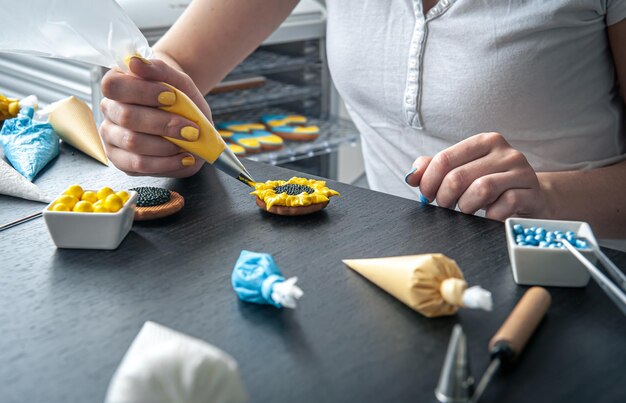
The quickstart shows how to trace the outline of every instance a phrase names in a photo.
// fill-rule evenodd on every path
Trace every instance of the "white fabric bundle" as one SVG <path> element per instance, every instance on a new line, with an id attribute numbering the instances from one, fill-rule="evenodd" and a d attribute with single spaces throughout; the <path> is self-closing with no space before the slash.
<path id="1" fill-rule="evenodd" d="M 247 397 L 237 369 L 237 362 L 223 351 L 200 340 L 148 321 L 144 325 L 127 352 L 112 379 L 104 403 L 230 403 L 247 402 Z"/>

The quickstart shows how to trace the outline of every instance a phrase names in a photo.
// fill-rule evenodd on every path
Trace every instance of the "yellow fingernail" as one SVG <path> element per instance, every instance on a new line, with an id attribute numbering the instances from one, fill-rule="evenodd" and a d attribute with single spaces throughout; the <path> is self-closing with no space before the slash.
<path id="1" fill-rule="evenodd" d="M 135 55 L 131 58 L 135 58 L 139 60 L 144 64 L 148 65 L 152 65 L 152 62 L 149 60 L 142 57 L 138 55 Z"/>
<path id="2" fill-rule="evenodd" d="M 185 166 L 191 166 L 195 164 L 195 158 L 192 156 L 187 156 L 182 159 L 182 165 Z"/>
<path id="3" fill-rule="evenodd" d="M 199 135 L 199 130 L 194 127 L 190 126 L 186 126 L 180 131 L 180 135 L 185 139 L 189 141 L 195 141 L 198 139 Z"/>
<path id="4" fill-rule="evenodd" d="M 162 91 L 158 96 L 158 101 L 159 103 L 164 105 L 169 106 L 173 105 L 176 101 L 176 94 L 170 91 Z"/>

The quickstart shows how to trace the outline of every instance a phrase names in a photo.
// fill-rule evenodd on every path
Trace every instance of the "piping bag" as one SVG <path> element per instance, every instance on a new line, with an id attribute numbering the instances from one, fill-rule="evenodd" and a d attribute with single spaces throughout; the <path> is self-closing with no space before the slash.
<path id="1" fill-rule="evenodd" d="M 240 255 L 236 263 L 231 276 L 231 283 L 237 295 L 242 301 L 260 304 L 274 305 L 277 308 L 287 307 L 293 309 L 296 307 L 296 301 L 303 296 L 303 291 L 296 285 L 297 277 L 292 277 L 286 280 L 282 275 L 272 256 L 266 253 L 260 253 L 243 250 Z"/>
<path id="2" fill-rule="evenodd" d="M 467 284 L 460 269 L 455 261 L 442 254 L 427 254 L 369 259 L 358 259 L 342 260 L 345 264 L 414 310 L 427 317 L 435 317 L 452 315 L 456 313 L 460 307 L 479 309 L 490 311 L 492 307 L 491 293 L 478 286 L 468 288 Z"/>
<path id="3" fill-rule="evenodd" d="M 122 71 L 129 72 L 126 60 L 135 55 L 148 59 L 152 57 L 152 51 L 146 39 L 134 23 L 114 0 L 32 0 L 25 2 L 14 2 L 9 12 L 0 13 L 0 24 L 4 31 L 15 34 L 0 36 L 0 52 L 18 53 L 48 57 L 68 59 L 106 67 L 119 67 Z M 163 82 L 176 96 L 176 101 L 173 105 L 159 108 L 180 115 L 196 123 L 200 129 L 199 138 L 193 142 L 163 137 L 184 149 L 198 156 L 227 174 L 250 186 L 254 183 L 252 177 L 230 149 L 226 145 L 217 131 L 196 105 L 183 92 Z"/>

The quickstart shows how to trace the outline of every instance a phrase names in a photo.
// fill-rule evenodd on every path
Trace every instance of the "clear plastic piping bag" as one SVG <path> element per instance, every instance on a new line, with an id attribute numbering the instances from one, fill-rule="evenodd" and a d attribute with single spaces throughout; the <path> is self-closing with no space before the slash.
<path id="1" fill-rule="evenodd" d="M 56 58 L 68 59 L 111 68 L 116 66 L 127 72 L 126 57 L 137 54 L 145 58 L 152 58 L 152 51 L 146 39 L 134 23 L 114 0 L 29 0 L 13 2 L 0 13 L 0 24 L 3 33 L 0 37 L 0 52 L 27 54 Z"/>

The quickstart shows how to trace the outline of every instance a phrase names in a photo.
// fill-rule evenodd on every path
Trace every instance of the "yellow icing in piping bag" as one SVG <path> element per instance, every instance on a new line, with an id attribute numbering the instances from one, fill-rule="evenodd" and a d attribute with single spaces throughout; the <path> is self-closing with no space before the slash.
<path id="1" fill-rule="evenodd" d="M 191 99 L 185 94 L 176 88 L 166 83 L 161 82 L 161 84 L 169 88 L 176 95 L 176 100 L 172 105 L 159 107 L 159 109 L 179 115 L 192 121 L 198 125 L 199 129 L 199 138 L 195 141 L 189 141 L 168 137 L 164 137 L 169 141 L 190 152 L 202 158 L 227 174 L 239 180 L 249 186 L 253 186 L 254 182 L 251 176 L 232 151 L 228 148 L 220 135 L 208 119 Z"/>
<path id="2" fill-rule="evenodd" d="M 179 115 L 192 121 L 199 126 L 199 138 L 195 141 L 190 141 L 168 137 L 165 138 L 174 143 L 180 147 L 200 157 L 209 163 L 213 164 L 223 152 L 226 147 L 225 143 L 217 131 L 193 101 L 185 94 L 176 88 L 168 84 L 161 82 L 161 84 L 167 87 L 175 94 L 176 98 L 175 103 L 169 106 L 161 106 L 159 109 Z"/>
<path id="3" fill-rule="evenodd" d="M 181 148 L 198 156 L 222 171 L 249 186 L 254 187 L 255 182 L 249 173 L 230 148 L 226 144 L 219 133 L 194 102 L 184 93 L 178 89 L 164 82 L 159 82 L 168 88 L 176 97 L 175 101 L 172 105 L 162 106 L 159 109 L 179 115 L 197 124 L 199 128 L 199 135 L 198 139 L 194 141 L 190 141 L 163 136 L 165 139 L 177 145 Z M 132 57 L 136 57 L 146 63 L 145 59 L 138 54 L 125 57 L 127 67 Z"/>

